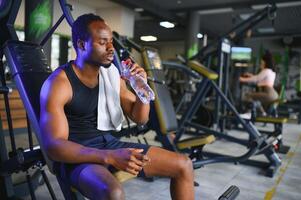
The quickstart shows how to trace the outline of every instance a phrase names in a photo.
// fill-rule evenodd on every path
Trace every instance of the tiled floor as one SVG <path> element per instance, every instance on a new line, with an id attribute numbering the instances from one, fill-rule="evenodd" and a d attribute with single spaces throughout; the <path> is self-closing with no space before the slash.
<path id="1" fill-rule="evenodd" d="M 238 200 L 299 200 L 301 199 L 301 143 L 301 126 L 294 124 L 287 124 L 284 128 L 284 142 L 292 147 L 288 155 L 279 154 L 283 162 L 280 169 L 277 173 L 274 178 L 270 178 L 263 176 L 259 168 L 243 165 L 236 165 L 229 163 L 221 163 L 208 165 L 200 169 L 195 170 L 195 180 L 201 185 L 195 188 L 195 196 L 197 200 L 201 199 L 212 200 L 218 199 L 218 196 L 230 186 L 235 185 L 240 188 L 240 194 Z M 148 182 L 137 178 L 123 183 L 127 200 L 165 200 L 170 199 L 169 190 L 169 180 L 165 178 L 156 178 L 154 182 Z M 218 141 L 209 146 L 205 149 L 227 153 L 233 155 L 238 155 L 245 152 L 246 148 L 223 141 Z M 51 199 L 44 184 L 36 190 L 37 199 L 42 200 Z M 63 199 L 62 194 L 54 177 L 47 172 L 58 199 Z M 245 135 L 237 131 L 231 131 L 231 133 L 243 138 Z M 151 140 L 154 135 L 150 132 L 146 137 Z M 263 156 L 258 156 L 258 160 L 263 160 Z M 28 195 L 25 199 L 31 199 Z"/>

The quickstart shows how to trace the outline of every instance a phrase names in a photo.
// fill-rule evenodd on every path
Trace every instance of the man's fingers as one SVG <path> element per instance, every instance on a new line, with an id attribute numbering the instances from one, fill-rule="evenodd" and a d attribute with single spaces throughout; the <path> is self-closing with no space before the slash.
<path id="1" fill-rule="evenodd" d="M 145 165 L 144 164 L 143 161 L 142 161 L 138 159 L 137 159 L 135 155 L 132 155 L 130 159 L 130 160 L 136 164 L 137 165 L 141 167 Z"/>
<path id="2" fill-rule="evenodd" d="M 135 170 L 136 171 L 141 171 L 142 170 L 142 166 L 137 165 L 135 162 L 129 162 L 128 167 Z"/>
<path id="3" fill-rule="evenodd" d="M 150 160 L 150 159 L 147 155 L 143 155 L 143 160 L 147 162 L 151 161 Z"/>
<path id="4" fill-rule="evenodd" d="M 126 168 L 125 171 L 136 176 L 137 176 L 139 172 L 134 170 L 135 169 L 130 168 Z"/>
<path id="5" fill-rule="evenodd" d="M 142 72 L 143 70 L 144 72 L 144 70 L 140 68 L 136 68 L 132 70 L 131 73 L 132 74 L 138 74 Z"/>
<path id="6" fill-rule="evenodd" d="M 136 159 L 137 159 L 144 164 L 142 165 L 145 166 L 149 161 L 150 163 L 150 158 L 146 155 L 139 153 L 135 153 L 134 155 Z"/>
<path id="7" fill-rule="evenodd" d="M 131 148 L 127 148 L 132 152 L 140 153 L 144 151 L 144 149 Z"/>

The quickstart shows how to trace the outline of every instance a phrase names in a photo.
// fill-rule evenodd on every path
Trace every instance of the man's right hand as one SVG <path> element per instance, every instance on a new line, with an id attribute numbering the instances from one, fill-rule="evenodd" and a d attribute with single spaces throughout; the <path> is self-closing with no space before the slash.
<path id="1" fill-rule="evenodd" d="M 117 169 L 120 170 L 125 171 L 134 175 L 138 175 L 138 174 L 146 164 L 148 164 L 150 160 L 146 155 L 142 154 L 143 150 L 144 149 L 125 148 L 121 148 L 123 149 L 118 149 L 110 151 L 109 151 L 107 160 L 108 164 L 113 166 Z"/>

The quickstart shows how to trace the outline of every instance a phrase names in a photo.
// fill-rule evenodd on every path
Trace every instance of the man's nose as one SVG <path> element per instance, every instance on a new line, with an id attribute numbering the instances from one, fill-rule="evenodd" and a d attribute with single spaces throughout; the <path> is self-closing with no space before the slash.
<path id="1" fill-rule="evenodd" d="M 113 42 L 108 42 L 107 45 L 106 49 L 107 47 L 107 50 L 114 50 Z"/>

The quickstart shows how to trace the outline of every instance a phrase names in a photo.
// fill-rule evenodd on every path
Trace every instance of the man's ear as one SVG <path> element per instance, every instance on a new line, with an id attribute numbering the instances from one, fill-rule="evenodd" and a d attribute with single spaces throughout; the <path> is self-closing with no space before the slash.
<path id="1" fill-rule="evenodd" d="M 85 42 L 82 40 L 78 39 L 77 41 L 77 45 L 78 49 L 85 50 Z"/>

